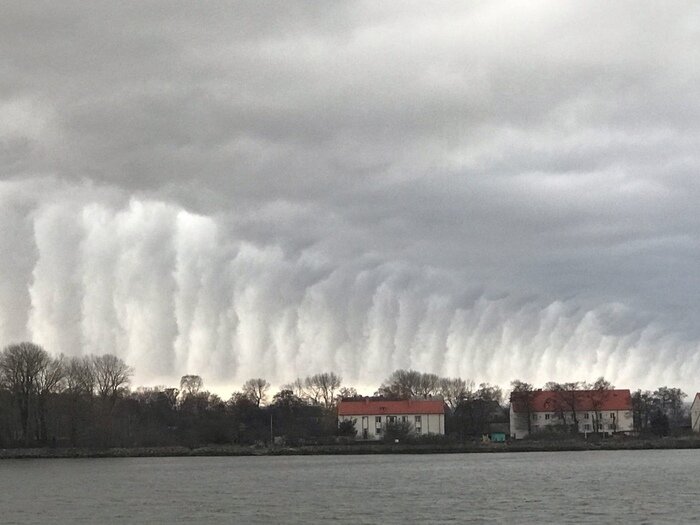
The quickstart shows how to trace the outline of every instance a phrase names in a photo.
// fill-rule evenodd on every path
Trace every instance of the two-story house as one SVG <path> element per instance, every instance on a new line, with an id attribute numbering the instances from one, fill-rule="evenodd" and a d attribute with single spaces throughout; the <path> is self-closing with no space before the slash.
<path id="1" fill-rule="evenodd" d="M 576 429 L 581 433 L 599 433 L 603 434 L 628 433 L 633 431 L 633 419 L 631 395 L 629 390 L 604 390 L 548 391 L 539 390 L 531 392 L 515 392 L 511 394 L 510 421 L 510 433 L 516 440 L 531 434 L 559 429 Z"/>
<path id="2" fill-rule="evenodd" d="M 367 397 L 363 398 L 342 399 L 338 405 L 338 422 L 349 420 L 353 422 L 356 430 L 358 439 L 381 439 L 385 426 L 389 423 L 402 421 L 410 423 L 415 434 L 445 434 L 445 405 L 443 400 L 425 399 L 391 400 Z"/>

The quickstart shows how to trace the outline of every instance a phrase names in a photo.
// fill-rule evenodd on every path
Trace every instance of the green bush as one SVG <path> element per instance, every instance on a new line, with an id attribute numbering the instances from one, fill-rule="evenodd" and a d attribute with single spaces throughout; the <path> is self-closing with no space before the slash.
<path id="1" fill-rule="evenodd" d="M 390 443 L 399 440 L 399 442 L 404 442 L 409 440 L 409 438 L 413 436 L 413 425 L 407 421 L 400 421 L 399 420 L 392 422 L 387 422 L 383 427 L 382 436 L 383 434 L 383 440 Z"/>

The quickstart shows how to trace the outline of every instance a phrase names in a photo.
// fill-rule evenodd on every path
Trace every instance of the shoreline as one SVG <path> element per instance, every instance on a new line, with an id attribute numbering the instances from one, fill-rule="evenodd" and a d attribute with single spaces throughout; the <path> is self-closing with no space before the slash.
<path id="1" fill-rule="evenodd" d="M 216 445 L 191 448 L 180 446 L 162 447 L 107 448 L 103 449 L 87 448 L 26 448 L 0 449 L 0 459 L 60 459 L 105 458 L 178 457 L 252 457 L 275 456 L 324 455 L 420 454 L 512 453 L 517 452 L 562 452 L 608 450 L 657 450 L 680 449 L 700 449 L 700 437 L 668 438 L 613 440 L 594 442 L 579 440 L 551 441 L 520 441 L 507 443 L 479 444 L 474 443 L 460 444 L 382 444 L 362 443 L 339 445 L 312 445 L 293 447 L 280 446 L 271 448 L 228 445 Z"/>

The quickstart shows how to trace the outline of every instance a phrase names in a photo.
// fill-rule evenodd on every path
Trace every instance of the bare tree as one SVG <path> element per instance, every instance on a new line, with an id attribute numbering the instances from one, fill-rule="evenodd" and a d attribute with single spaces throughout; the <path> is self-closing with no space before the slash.
<path id="1" fill-rule="evenodd" d="M 127 391 L 133 370 L 121 359 L 111 354 L 106 354 L 101 356 L 93 356 L 92 360 L 97 393 L 101 403 L 101 424 L 103 433 L 102 438 L 104 445 L 109 445 L 112 437 L 113 413 L 118 400 Z"/>
<path id="2" fill-rule="evenodd" d="M 503 393 L 501 388 L 495 385 L 491 385 L 488 383 L 481 383 L 478 390 L 475 392 L 474 397 L 481 400 L 489 402 L 496 402 L 497 404 L 501 404 L 503 399 Z"/>
<path id="3" fill-rule="evenodd" d="M 180 382 L 180 389 L 179 393 L 182 400 L 186 399 L 188 397 L 197 395 L 203 387 L 204 383 L 202 378 L 198 375 L 192 375 L 188 374 L 181 377 Z"/>
<path id="4" fill-rule="evenodd" d="M 338 398 L 342 399 L 345 398 L 353 398 L 358 396 L 357 390 L 353 387 L 343 387 L 339 389 Z"/>
<path id="5" fill-rule="evenodd" d="M 643 391 L 640 389 L 632 394 L 633 420 L 635 430 L 641 433 L 645 433 L 649 430 L 654 411 L 655 406 L 653 393 L 649 391 Z"/>
<path id="6" fill-rule="evenodd" d="M 327 408 L 334 406 L 336 399 L 336 391 L 340 388 L 342 381 L 341 377 L 332 372 L 324 372 L 307 377 L 304 383 L 305 389 L 313 404 L 320 404 Z"/>
<path id="7" fill-rule="evenodd" d="M 577 413 L 577 394 L 581 388 L 581 382 L 558 383 L 554 382 L 549 382 L 545 385 L 545 389 L 553 392 L 555 396 L 555 401 L 559 409 L 561 417 L 566 421 L 566 411 L 571 413 L 573 423 L 572 428 L 574 432 L 579 432 L 579 427 Z"/>
<path id="8" fill-rule="evenodd" d="M 502 392 L 499 387 L 490 385 L 487 383 L 482 383 L 476 391 L 459 402 L 454 412 L 455 420 L 459 426 L 461 432 L 465 432 L 466 434 L 477 435 L 486 433 L 490 423 L 494 422 L 503 416 L 501 404 Z"/>
<path id="9" fill-rule="evenodd" d="M 177 403 L 177 399 L 180 391 L 176 388 L 169 387 L 171 388 L 163 388 L 163 394 L 167 400 L 168 406 L 172 409 L 176 408 Z"/>
<path id="10" fill-rule="evenodd" d="M 612 383 L 608 381 L 601 375 L 592 385 L 591 390 L 604 391 L 608 390 L 612 390 L 616 387 Z"/>
<path id="11" fill-rule="evenodd" d="M 93 357 L 93 366 L 95 382 L 98 396 L 103 400 L 108 401 L 112 408 L 118 398 L 128 388 L 133 371 L 123 360 L 111 354 L 105 354 L 105 355 Z"/>
<path id="12" fill-rule="evenodd" d="M 471 380 L 466 381 L 460 378 L 442 378 L 440 380 L 438 393 L 442 396 L 445 402 L 453 413 L 461 401 L 470 397 L 473 395 L 474 382 Z"/>
<path id="13" fill-rule="evenodd" d="M 4 383 L 13 396 L 18 407 L 20 415 L 22 439 L 26 447 L 29 445 L 29 423 L 33 408 L 33 404 L 37 391 L 37 382 L 40 375 L 48 365 L 50 358 L 49 354 L 40 346 L 30 342 L 15 343 L 5 348 L 0 358 L 0 373 Z"/>
<path id="14" fill-rule="evenodd" d="M 281 390 L 286 391 L 290 391 L 297 397 L 301 399 L 308 399 L 308 396 L 304 386 L 304 381 L 300 378 L 296 378 L 293 382 L 286 384 L 282 386 Z"/>
<path id="15" fill-rule="evenodd" d="M 267 403 L 267 392 L 269 391 L 270 385 L 264 378 L 251 378 L 242 387 L 243 394 L 253 403 L 257 406 Z"/>
<path id="16" fill-rule="evenodd" d="M 593 428 L 596 433 L 600 432 L 603 428 L 602 415 L 601 410 L 610 395 L 610 390 L 614 389 L 613 385 L 603 377 L 601 376 L 593 384 L 583 383 L 582 386 L 588 393 L 593 411 Z M 617 422 L 613 420 L 613 430 L 615 430 Z"/>
<path id="17" fill-rule="evenodd" d="M 421 373 L 419 383 L 417 394 L 418 396 L 427 397 L 435 395 L 439 393 L 441 383 L 441 379 L 438 375 L 431 373 Z"/>
<path id="18" fill-rule="evenodd" d="M 71 357 L 66 366 L 66 375 L 65 380 L 69 411 L 69 431 L 71 444 L 76 447 L 78 443 L 78 433 L 79 421 L 85 420 L 84 410 L 80 410 L 84 405 L 92 402 L 92 398 L 95 388 L 95 377 L 93 360 L 91 356 Z"/>
<path id="19" fill-rule="evenodd" d="M 418 390 L 420 383 L 420 373 L 416 371 L 399 369 L 393 372 L 382 384 L 378 389 L 377 394 L 391 398 L 409 399 L 415 396 Z"/>
<path id="20" fill-rule="evenodd" d="M 47 414 L 47 404 L 50 396 L 59 392 L 65 387 L 66 370 L 64 357 L 61 355 L 56 358 L 49 356 L 45 365 L 39 371 L 36 378 L 37 408 L 39 422 L 38 435 L 39 441 L 44 443 L 48 442 Z"/>
<path id="21" fill-rule="evenodd" d="M 82 357 L 74 357 L 70 358 L 66 366 L 66 373 L 65 377 L 66 383 L 66 388 L 68 392 L 78 394 L 92 394 L 95 389 L 95 375 L 93 359 L 87 356 Z"/>
<path id="22" fill-rule="evenodd" d="M 382 384 L 376 393 L 389 398 L 408 399 L 415 397 L 419 392 L 421 388 L 421 373 L 413 370 L 406 370 L 400 369 L 393 372 Z"/>
<path id="23" fill-rule="evenodd" d="M 684 415 L 683 410 L 683 399 L 688 396 L 681 389 L 663 386 L 657 389 L 653 394 L 656 404 L 661 412 L 666 415 L 671 427 L 678 427 Z"/>

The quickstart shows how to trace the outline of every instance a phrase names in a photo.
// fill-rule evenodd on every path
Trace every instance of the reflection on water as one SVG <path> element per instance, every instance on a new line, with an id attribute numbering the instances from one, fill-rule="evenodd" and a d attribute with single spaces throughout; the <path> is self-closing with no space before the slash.
<path id="1" fill-rule="evenodd" d="M 694 522 L 700 517 L 699 450 L 668 450 L 487 454 L 205 458 L 90 459 L 70 460 L 0 460 L 0 523 L 274 523 L 297 524 L 329 521 L 348 524 L 393 523 L 685 523 Z"/>

